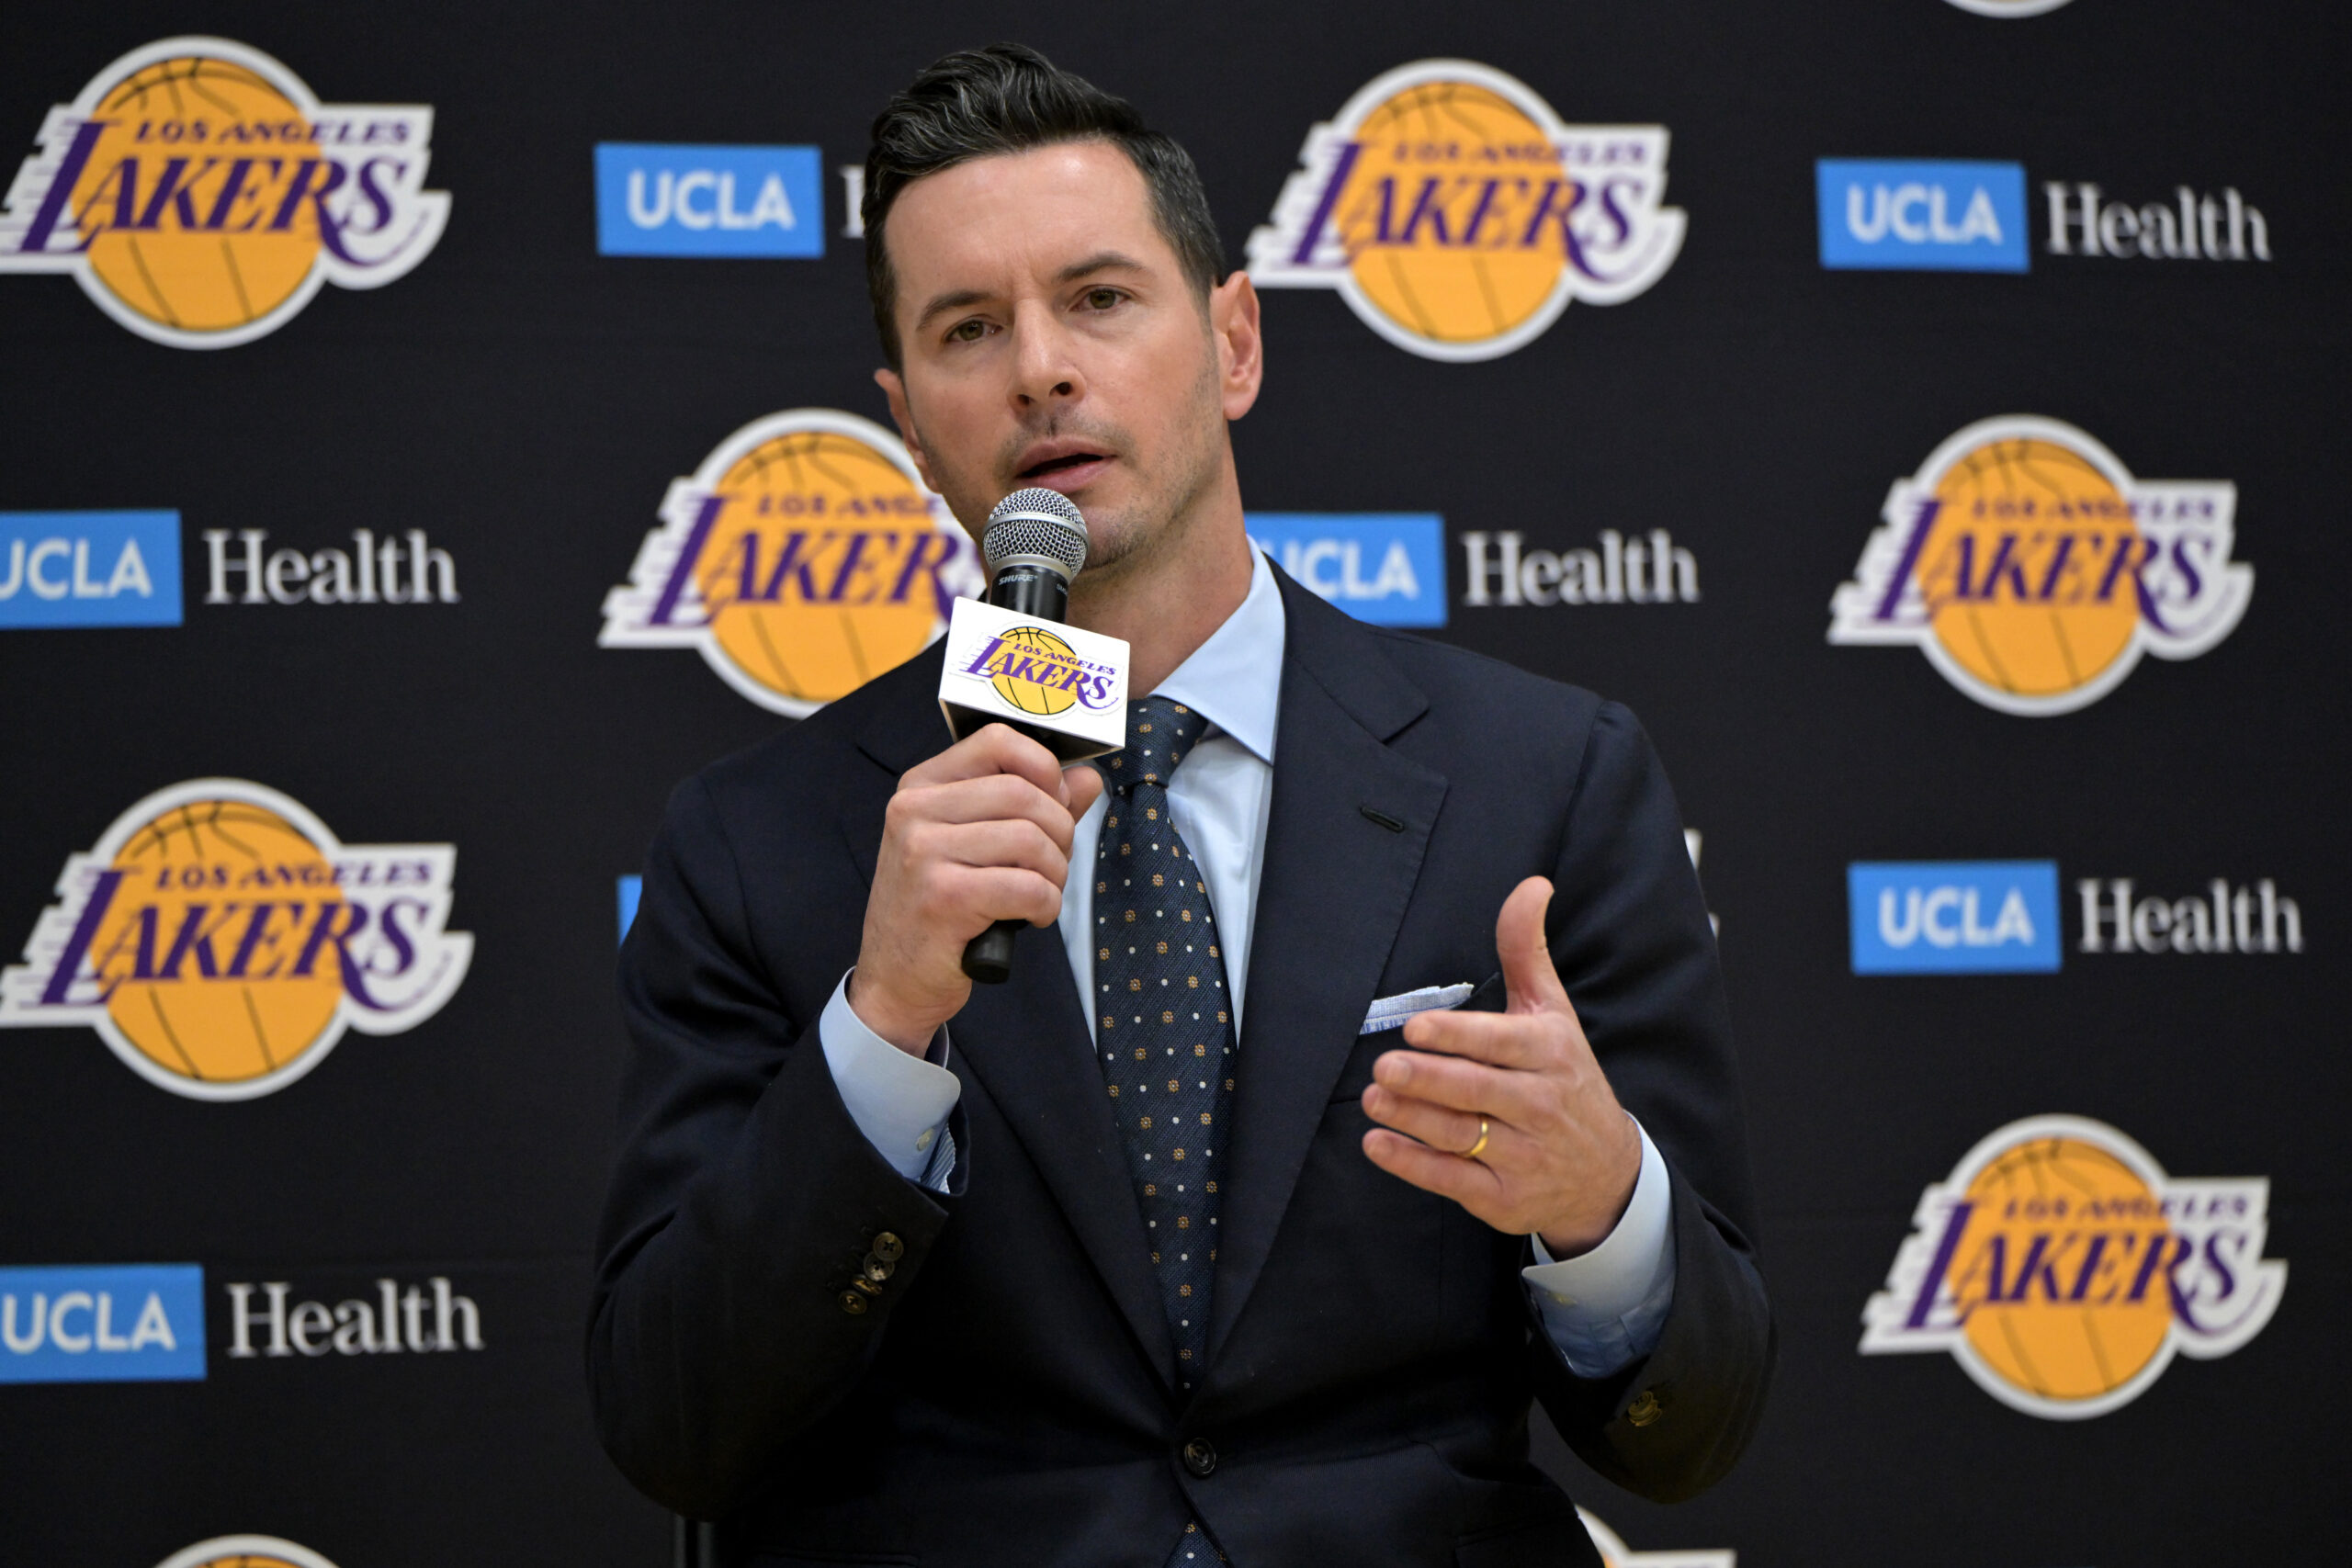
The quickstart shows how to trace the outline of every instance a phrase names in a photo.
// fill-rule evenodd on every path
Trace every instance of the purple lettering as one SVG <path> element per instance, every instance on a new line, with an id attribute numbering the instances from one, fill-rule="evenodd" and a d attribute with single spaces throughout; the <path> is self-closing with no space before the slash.
<path id="1" fill-rule="evenodd" d="M 377 172 L 379 166 L 390 166 L 392 179 L 397 180 L 405 173 L 406 164 L 401 160 L 378 157 L 369 159 L 361 164 L 357 183 L 360 193 L 373 207 L 375 214 L 373 224 L 360 232 L 370 234 L 380 232 L 390 223 L 394 211 L 393 199 L 377 184 Z"/>
<path id="2" fill-rule="evenodd" d="M 780 602 L 787 572 L 797 580 L 801 603 L 812 604 L 822 602 L 810 573 L 814 555 L 835 536 L 831 531 L 820 536 L 819 545 L 804 558 L 802 551 L 809 537 L 806 531 L 795 530 L 786 536 L 761 596 L 767 603 Z"/>
<path id="3" fill-rule="evenodd" d="M 2066 1299 L 2071 1302 L 2084 1302 L 2098 1269 L 2109 1237 L 2106 1233 L 2095 1232 L 2090 1235 L 2077 1278 Z M 2122 1238 L 2128 1242 L 2134 1238 L 2129 1232 Z"/>
<path id="4" fill-rule="evenodd" d="M 2073 532 L 2062 532 L 2056 537 L 2056 543 L 2038 596 L 2044 604 L 2053 601 L 2057 585 L 2067 565 L 2077 536 Z"/>
<path id="5" fill-rule="evenodd" d="M 243 978 L 248 976 L 250 963 L 257 950 L 266 940 L 274 947 L 277 940 L 267 934 L 267 927 L 278 905 L 270 901 L 258 901 L 252 906 L 248 925 L 234 953 L 227 972 L 230 977 Z M 300 901 L 288 904 L 291 919 L 299 926 L 303 905 Z M 271 978 L 277 974 L 281 964 L 274 963 L 269 969 L 254 978 Z"/>
<path id="6" fill-rule="evenodd" d="M 1885 593 L 1875 613 L 1875 619 L 1893 622 L 1898 610 L 1903 593 L 1922 554 L 1942 504 L 1939 499 L 1929 498 L 1919 502 L 1917 517 L 1894 570 L 1890 574 Z"/>
<path id="7" fill-rule="evenodd" d="M 295 977 L 307 977 L 314 972 L 316 962 L 322 950 L 331 944 L 335 948 L 347 976 L 353 966 L 344 945 L 366 928 L 369 919 L 368 910 L 361 906 L 326 899 L 320 904 L 318 917 L 289 976 Z M 351 919 L 342 931 L 336 931 L 337 915 L 347 910 Z"/>
<path id="8" fill-rule="evenodd" d="M 842 604 L 850 602 L 844 597 L 847 586 L 853 575 L 861 567 L 865 547 L 873 536 L 867 532 L 860 531 L 848 534 L 841 563 L 825 597 L 828 603 Z M 873 603 L 870 592 L 866 597 L 854 602 L 861 604 Z"/>
<path id="9" fill-rule="evenodd" d="M 1444 210 L 1438 195 L 1442 180 L 1432 175 L 1423 181 L 1398 243 L 1407 245 L 1412 244 L 1425 220 L 1435 234 L 1436 243 L 1442 247 L 1451 244 Z"/>
<path id="10" fill-rule="evenodd" d="M 967 674 L 978 676 L 992 673 L 989 665 L 1004 644 L 1002 637 L 992 637 L 977 657 L 968 663 L 964 671 Z"/>
<path id="11" fill-rule="evenodd" d="M 2000 536 L 1973 596 L 1987 601 L 1994 599 L 2000 581 L 2006 574 L 2009 586 L 2012 602 L 2027 602 L 2028 592 L 2021 563 L 2015 558 L 2019 536 L 2014 533 L 2004 533 Z M 1964 556 L 1959 597 L 1972 597 Z M 1961 543 L 1966 545 L 1969 537 L 1963 535 Z"/>
<path id="12" fill-rule="evenodd" d="M 1460 244 L 1465 247 L 1476 246 L 1481 227 L 1493 207 L 1502 182 L 1497 178 L 1488 178 L 1484 183 L 1479 197 L 1464 227 Z M 1525 190 L 1527 181 L 1522 177 L 1514 181 L 1521 190 Z"/>
<path id="13" fill-rule="evenodd" d="M 65 1004 L 69 989 L 126 874 L 117 869 L 101 872 L 41 994 L 41 1004 L 53 1006 Z"/>
<path id="14" fill-rule="evenodd" d="M 220 968 L 210 945 L 212 936 L 227 922 L 228 914 L 239 907 L 234 901 L 222 905 L 220 919 L 208 925 L 205 919 L 210 912 L 210 905 L 192 902 L 186 907 L 181 925 L 154 978 L 177 981 L 182 962 L 192 955 L 203 978 L 220 978 Z"/>
<path id="15" fill-rule="evenodd" d="M 244 183 L 257 161 L 247 156 L 232 161 L 222 186 L 203 226 L 209 231 L 223 231 L 229 217 L 243 190 Z M 260 221 L 257 211 L 235 232 L 249 232 Z M 279 165 L 283 161 L 272 159 L 272 165 Z"/>
<path id="16" fill-rule="evenodd" d="M 2159 1233 L 2143 1257 L 2142 1265 L 2126 1297 L 2127 1302 L 2135 1303 L 2143 1300 L 2154 1279 L 2161 1273 L 2165 1279 L 2169 1289 L 2172 1271 L 2191 1254 L 2194 1246 L 2188 1238 Z"/>
<path id="17" fill-rule="evenodd" d="M 2138 572 L 2154 558 L 2158 547 L 2154 541 L 2134 535 L 2123 535 L 2116 536 L 2116 547 L 2096 595 L 2097 602 L 2103 603 L 2109 601 L 2120 580 L 2128 574 L 2133 577 L 2136 585 Z"/>
<path id="18" fill-rule="evenodd" d="M 715 493 L 703 500 L 679 555 L 647 620 L 648 626 L 674 625 L 673 617 L 687 586 L 694 581 L 695 570 L 710 535 L 729 498 Z"/>
<path id="19" fill-rule="evenodd" d="M 1917 1330 L 1925 1327 L 1975 1205 L 1964 1201 L 1954 1204 L 1929 1265 L 1925 1271 L 1918 1293 L 1905 1320 L 1905 1327 Z M 1999 1236 L 1994 1236 L 1994 1246 L 1998 1247 Z M 1997 1293 L 1997 1273 L 1994 1284 Z"/>
<path id="20" fill-rule="evenodd" d="M 102 133 L 115 122 L 105 120 L 87 120 L 78 127 L 19 245 L 18 254 L 46 254 L 48 243 Z M 85 252 L 95 236 L 85 236 L 65 254 Z"/>
<path id="21" fill-rule="evenodd" d="M 938 568 L 953 558 L 957 541 L 944 534 L 933 531 L 916 535 L 888 596 L 888 603 L 903 604 L 907 600 L 917 574 L 928 565 L 935 574 Z M 938 552 L 935 558 L 933 553 L 935 547 Z"/>
<path id="22" fill-rule="evenodd" d="M 1312 263 L 1314 250 L 1362 152 L 1362 144 L 1351 141 L 1342 147 L 1310 220 L 1304 228 L 1293 258 L 1293 265 L 1304 266 Z"/>
<path id="23" fill-rule="evenodd" d="M 199 225 L 193 203 L 194 186 L 219 161 L 207 157 L 192 176 L 188 172 L 189 159 L 180 157 L 167 159 L 138 220 L 131 227 L 157 231 L 165 205 L 173 207 L 182 231 L 196 231 Z"/>

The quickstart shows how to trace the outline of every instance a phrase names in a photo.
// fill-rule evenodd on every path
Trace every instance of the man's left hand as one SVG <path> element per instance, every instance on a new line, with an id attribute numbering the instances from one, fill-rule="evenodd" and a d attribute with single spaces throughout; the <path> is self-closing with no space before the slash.
<path id="1" fill-rule="evenodd" d="M 1599 1066 L 1544 944 L 1544 918 L 1554 890 L 1548 879 L 1532 876 L 1512 891 L 1498 917 L 1497 946 L 1508 994 L 1505 1012 L 1430 1011 L 1410 1018 L 1401 1032 L 1408 1047 L 1381 1055 L 1361 1101 L 1368 1116 L 1385 1125 L 1365 1134 L 1363 1151 L 1382 1170 L 1451 1200 L 1500 1232 L 1538 1235 L 1555 1259 L 1588 1251 L 1608 1236 L 1629 1203 L 1642 1164 L 1640 1134 Z"/>

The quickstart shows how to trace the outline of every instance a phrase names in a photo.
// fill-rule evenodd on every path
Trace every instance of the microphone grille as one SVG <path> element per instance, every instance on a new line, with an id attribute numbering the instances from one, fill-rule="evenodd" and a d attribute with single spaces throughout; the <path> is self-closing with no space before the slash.
<path id="1" fill-rule="evenodd" d="M 1084 565 L 1089 547 L 1085 522 L 1080 509 L 1060 492 L 1038 486 L 1012 491 L 991 511 L 982 543 L 982 555 L 991 573 L 1004 560 L 1019 557 L 1038 557 L 1058 563 L 1073 579 Z"/>

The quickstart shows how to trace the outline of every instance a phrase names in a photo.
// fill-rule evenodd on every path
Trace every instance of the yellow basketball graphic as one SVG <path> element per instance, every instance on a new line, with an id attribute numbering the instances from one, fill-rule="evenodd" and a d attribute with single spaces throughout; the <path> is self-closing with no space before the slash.
<path id="1" fill-rule="evenodd" d="M 719 481 L 721 548 L 704 552 L 699 584 L 718 647 L 739 668 L 786 700 L 812 705 L 834 700 L 905 660 L 929 643 L 939 619 L 931 570 L 918 558 L 910 572 L 907 558 L 935 536 L 926 495 L 886 454 L 847 434 L 803 430 L 767 440 L 736 461 Z"/>
<path id="2" fill-rule="evenodd" d="M 2023 698 L 2044 697 L 2075 691 L 2091 682 L 2131 647 L 2142 614 L 2129 576 L 2108 581 L 2105 567 L 2138 539 L 2129 502 L 2112 480 L 2079 454 L 2049 440 L 2019 438 L 1991 442 L 1955 462 L 1935 488 L 1939 508 L 1923 558 L 1920 585 L 1931 607 L 1933 633 L 1954 661 L 1988 686 Z M 2054 563 L 2049 551 L 2020 552 L 2017 538 L 2036 530 L 2070 536 L 2071 559 Z"/>
<path id="3" fill-rule="evenodd" d="M 990 683 L 1008 704 L 1026 713 L 1048 716 L 1067 711 L 1079 700 L 1068 682 L 1079 668 L 1075 652 L 1064 638 L 1041 627 L 1017 627 L 1007 632 L 992 662 L 997 668 Z"/>
<path id="4" fill-rule="evenodd" d="M 333 869 L 315 843 L 277 812 L 244 802 L 211 799 L 177 807 L 141 827 L 113 860 L 126 878 L 90 948 L 97 978 L 109 988 L 106 1010 L 123 1037 L 164 1072 L 202 1083 L 234 1083 L 261 1077 L 292 1065 L 319 1042 L 344 996 L 337 953 L 330 942 L 307 942 L 322 920 L 350 923 L 334 887 Z"/>
<path id="5" fill-rule="evenodd" d="M 1561 175 L 1560 157 L 1545 130 L 1498 92 L 1466 81 L 1441 81 L 1410 87 L 1375 108 L 1357 132 L 1362 150 L 1335 220 L 1358 286 L 1391 319 L 1433 343 L 1469 344 L 1501 338 L 1534 317 L 1549 302 L 1567 262 L 1563 229 L 1557 221 L 1531 221 L 1523 202 L 1500 212 L 1490 207 L 1477 236 L 1462 233 L 1477 209 L 1422 203 L 1422 192 L 1434 197 L 1469 171 L 1502 166 L 1545 181 Z"/>
<path id="6" fill-rule="evenodd" d="M 1956 1303 L 1965 1314 L 1966 1341 L 1987 1369 L 2019 1390 L 2048 1401 L 2091 1401 L 2126 1385 L 2164 1349 L 2174 1319 L 2168 1280 L 2147 1261 L 2169 1257 L 2170 1232 L 2159 1196 L 2141 1176 L 2113 1154 L 2082 1139 L 2052 1137 L 2024 1143 L 1990 1163 L 1969 1185 L 1965 1197 L 1974 1206 L 1951 1269 Z M 2067 1235 L 2098 1237 L 2099 1256 L 2089 1257 L 2085 1241 L 2061 1247 Z"/>
<path id="7" fill-rule="evenodd" d="M 315 201 L 287 197 L 286 182 L 254 178 L 253 159 L 300 155 L 311 129 L 309 119 L 290 99 L 250 67 L 193 54 L 147 65 L 111 88 L 100 102 L 107 127 L 68 199 L 77 225 L 93 236 L 85 255 L 95 276 L 130 310 L 169 328 L 194 333 L 227 332 L 257 321 L 291 298 L 309 277 L 321 250 Z M 248 160 L 245 176 L 231 180 L 239 157 Z"/>

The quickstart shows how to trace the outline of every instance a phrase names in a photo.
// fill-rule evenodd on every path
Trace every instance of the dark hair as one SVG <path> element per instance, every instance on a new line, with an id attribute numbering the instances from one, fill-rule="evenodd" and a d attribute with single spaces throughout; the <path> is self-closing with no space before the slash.
<path id="1" fill-rule="evenodd" d="M 862 201 L 869 297 L 887 360 L 895 370 L 903 359 L 893 314 L 896 287 L 884 232 L 889 209 L 909 183 L 973 159 L 1073 141 L 1102 141 L 1116 145 L 1136 167 L 1150 191 L 1157 225 L 1174 251 L 1186 278 L 1204 296 L 1223 276 L 1223 251 L 1196 168 L 1180 143 L 1147 127 L 1135 108 L 1021 44 L 1001 43 L 943 56 L 892 98 L 873 123 Z"/>

